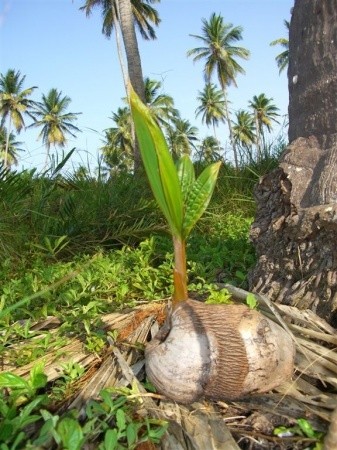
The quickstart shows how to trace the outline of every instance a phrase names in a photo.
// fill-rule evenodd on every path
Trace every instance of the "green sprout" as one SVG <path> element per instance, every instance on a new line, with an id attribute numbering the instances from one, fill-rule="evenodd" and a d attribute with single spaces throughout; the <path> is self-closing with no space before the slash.
<path id="1" fill-rule="evenodd" d="M 174 307 L 180 302 L 188 299 L 187 286 L 186 251 L 186 241 L 191 231 L 208 206 L 215 186 L 221 162 L 214 163 L 205 168 L 198 178 L 196 178 L 193 163 L 187 155 L 183 155 L 176 166 L 173 160 L 163 133 L 147 107 L 143 104 L 130 85 L 129 92 L 129 100 L 137 138 L 144 167 L 154 196 L 159 207 L 167 220 L 173 240 L 174 252 L 174 289 L 172 301 Z"/>

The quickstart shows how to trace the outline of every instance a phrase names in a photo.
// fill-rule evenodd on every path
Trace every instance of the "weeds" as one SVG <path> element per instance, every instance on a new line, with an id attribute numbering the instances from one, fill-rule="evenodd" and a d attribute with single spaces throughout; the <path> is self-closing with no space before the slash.
<path id="1" fill-rule="evenodd" d="M 109 389 L 101 390 L 99 400 L 89 400 L 85 410 L 85 417 L 80 419 L 77 411 L 72 410 L 63 415 L 53 414 L 48 410 L 58 389 L 54 389 L 51 395 L 39 394 L 40 390 L 47 388 L 47 378 L 43 371 L 43 366 L 34 366 L 28 380 L 8 372 L 0 373 L 0 446 L 1 450 L 62 448 L 70 450 L 79 450 L 86 444 L 92 444 L 101 450 L 119 450 L 124 449 L 133 450 L 139 443 L 148 441 L 158 443 L 168 427 L 166 422 L 139 415 L 139 401 L 135 395 L 134 388 L 124 388 L 120 390 Z M 73 364 L 64 376 L 72 381 L 82 374 L 81 369 Z"/>

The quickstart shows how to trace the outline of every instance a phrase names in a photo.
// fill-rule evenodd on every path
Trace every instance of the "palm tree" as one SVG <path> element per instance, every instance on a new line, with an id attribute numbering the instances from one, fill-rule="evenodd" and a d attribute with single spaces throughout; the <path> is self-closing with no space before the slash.
<path id="1" fill-rule="evenodd" d="M 12 133 L 8 136 L 7 131 L 4 127 L 0 127 L 0 156 L 4 161 L 4 166 L 6 167 L 18 164 L 17 153 L 25 150 L 19 147 L 24 143 L 16 141 L 16 136 Z M 5 161 L 6 158 L 6 163 Z"/>
<path id="2" fill-rule="evenodd" d="M 114 115 L 110 118 L 115 122 L 116 126 L 105 130 L 105 140 L 102 149 L 104 162 L 107 164 L 111 171 L 117 172 L 124 171 L 130 171 L 132 166 L 133 154 L 132 124 L 130 111 L 128 107 L 123 108 L 118 108 L 117 112 L 112 114 Z"/>
<path id="3" fill-rule="evenodd" d="M 267 98 L 264 93 L 263 93 L 258 96 L 254 96 L 252 100 L 249 103 L 249 107 L 253 110 L 254 114 L 256 131 L 256 140 L 257 156 L 259 161 L 261 158 L 261 146 L 265 144 L 265 138 L 264 131 L 265 127 L 269 133 L 272 129 L 272 122 L 279 123 L 276 117 L 279 117 L 278 111 L 280 110 L 272 103 L 273 99 L 271 98 Z"/>
<path id="4" fill-rule="evenodd" d="M 252 144 L 256 142 L 255 125 L 254 116 L 247 111 L 243 110 L 236 111 L 236 120 L 233 124 L 233 136 L 236 143 L 247 153 L 248 153 L 250 158 L 252 158 L 252 150 L 251 152 Z"/>
<path id="5" fill-rule="evenodd" d="M 248 59 L 250 53 L 247 49 L 232 45 L 242 39 L 242 27 L 234 27 L 229 23 L 225 23 L 222 15 L 213 13 L 208 21 L 202 18 L 202 35 L 190 35 L 202 42 L 203 46 L 192 49 L 187 52 L 187 56 L 192 56 L 194 61 L 205 59 L 204 74 L 206 82 L 210 82 L 212 76 L 216 73 L 219 82 L 223 93 L 226 118 L 228 125 L 230 141 L 233 149 L 235 165 L 238 169 L 238 158 L 232 130 L 227 98 L 227 87 L 231 85 L 237 86 L 236 81 L 236 75 L 245 73 L 243 69 L 236 60 L 237 58 Z"/>
<path id="6" fill-rule="evenodd" d="M 187 120 L 178 117 L 173 120 L 173 125 L 170 125 L 168 132 L 168 141 L 172 154 L 175 159 L 179 159 L 183 154 L 191 155 L 192 149 L 196 149 L 196 145 L 198 129 L 194 126 Z"/>
<path id="7" fill-rule="evenodd" d="M 67 109 L 71 102 L 71 99 L 67 96 L 62 96 L 62 92 L 54 88 L 49 91 L 47 95 L 42 94 L 42 102 L 37 102 L 32 113 L 35 122 L 28 127 L 43 127 L 38 138 L 42 138 L 43 144 L 47 147 L 45 167 L 47 164 L 51 145 L 56 146 L 64 147 L 67 141 L 67 134 L 73 137 L 77 137 L 75 133 L 81 131 L 73 123 L 81 113 L 75 113 L 67 112 Z"/>
<path id="8" fill-rule="evenodd" d="M 37 86 L 35 86 L 22 90 L 25 79 L 25 76 L 21 76 L 21 72 L 10 69 L 4 74 L 0 74 L 0 111 L 1 121 L 0 126 L 4 127 L 6 119 L 8 120 L 6 137 L 7 139 L 4 151 L 4 164 L 6 168 L 8 164 L 8 157 L 10 141 L 12 134 L 11 132 L 13 124 L 18 134 L 25 125 L 24 118 L 24 113 L 32 118 L 31 109 L 34 105 L 34 101 L 30 100 L 29 97 Z"/>
<path id="9" fill-rule="evenodd" d="M 127 80 L 129 79 L 134 89 L 145 104 L 145 90 L 142 71 L 141 62 L 135 28 L 135 24 L 138 28 L 142 36 L 147 39 L 154 39 L 156 36 L 153 28 L 151 24 L 158 25 L 160 21 L 157 11 L 150 5 L 161 0 L 87 0 L 82 8 L 89 16 L 94 6 L 102 6 L 103 24 L 102 32 L 109 38 L 113 28 L 116 34 L 116 40 L 119 58 L 126 88 L 127 90 Z M 140 155 L 136 141 L 134 140 L 135 144 L 134 149 L 134 167 L 135 173 L 140 168 L 141 162 Z M 119 29 L 121 30 L 126 58 L 128 75 L 127 75 L 120 43 Z"/>
<path id="10" fill-rule="evenodd" d="M 218 140 L 213 136 L 207 136 L 203 138 L 198 146 L 197 155 L 200 162 L 208 164 L 221 160 L 222 160 L 221 152 L 223 152 L 223 148 L 220 145 Z"/>
<path id="11" fill-rule="evenodd" d="M 287 38 L 280 38 L 275 40 L 270 43 L 271 46 L 280 45 L 285 49 L 285 50 L 278 55 L 277 55 L 275 59 L 277 63 L 277 65 L 279 69 L 279 73 L 280 73 L 288 67 L 289 61 L 289 39 Z M 284 24 L 287 30 L 289 36 L 289 31 L 290 25 L 289 21 L 285 20 L 284 19 Z"/>
<path id="12" fill-rule="evenodd" d="M 196 110 L 196 118 L 202 113 L 202 123 L 204 123 L 208 126 L 212 125 L 215 139 L 217 142 L 216 130 L 216 126 L 226 118 L 225 102 L 223 92 L 217 88 L 213 83 L 207 83 L 204 87 L 203 91 L 199 91 L 197 99 L 200 103 L 200 104 Z"/>
<path id="13" fill-rule="evenodd" d="M 156 38 L 155 30 L 151 24 L 158 26 L 161 20 L 157 11 L 150 5 L 161 2 L 159 0 L 131 0 L 132 11 L 134 16 L 135 24 L 142 37 L 147 40 Z M 117 5 L 116 0 L 86 0 L 84 5 L 79 9 L 84 11 L 88 17 L 92 12 L 93 8 L 97 6 L 102 8 L 102 15 L 103 21 L 102 32 L 107 38 L 111 38 L 112 31 L 117 31 L 118 19 Z"/>
<path id="14" fill-rule="evenodd" d="M 150 111 L 159 124 L 168 127 L 170 122 L 176 117 L 178 116 L 178 111 L 174 107 L 174 101 L 172 97 L 168 95 L 158 93 L 162 86 L 161 82 L 146 77 L 144 81 L 145 89 L 145 95 L 146 103 Z"/>

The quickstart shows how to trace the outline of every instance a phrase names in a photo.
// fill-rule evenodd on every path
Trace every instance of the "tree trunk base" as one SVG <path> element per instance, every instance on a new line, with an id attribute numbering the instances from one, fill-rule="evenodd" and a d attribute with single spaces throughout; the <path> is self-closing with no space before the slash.
<path id="1" fill-rule="evenodd" d="M 257 205 L 256 219 L 252 226 L 250 236 L 256 248 L 258 263 L 249 275 L 250 290 L 266 295 L 275 302 L 296 306 L 300 309 L 311 309 L 337 328 L 337 170 L 337 151 L 336 134 L 328 140 L 321 139 L 320 144 L 315 137 L 299 138 L 289 145 L 282 158 L 279 168 L 262 178 L 255 190 Z"/>

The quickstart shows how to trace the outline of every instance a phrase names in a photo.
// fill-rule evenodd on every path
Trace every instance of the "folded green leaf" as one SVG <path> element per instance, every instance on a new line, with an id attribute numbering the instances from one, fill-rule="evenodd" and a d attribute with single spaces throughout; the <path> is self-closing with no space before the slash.
<path id="1" fill-rule="evenodd" d="M 0 375 L 0 388 L 2 388 L 17 389 L 30 391 L 30 387 L 28 382 L 23 378 L 17 375 L 10 372 L 2 372 Z"/>
<path id="2" fill-rule="evenodd" d="M 191 187 L 189 194 L 186 200 L 185 211 L 183 226 L 183 237 L 186 239 L 194 226 L 206 209 L 212 196 L 221 162 L 217 162 L 205 168 L 201 174 Z"/>
<path id="3" fill-rule="evenodd" d="M 61 439 L 64 448 L 68 450 L 80 450 L 84 441 L 84 437 L 82 429 L 79 423 L 75 420 L 69 417 L 66 417 L 60 421 L 57 427 L 57 432 Z"/>
<path id="4" fill-rule="evenodd" d="M 195 176 L 194 167 L 192 162 L 188 155 L 183 155 L 179 160 L 177 166 L 177 171 L 183 197 L 184 205 L 188 196 L 191 185 L 195 182 Z"/>
<path id="5" fill-rule="evenodd" d="M 154 195 L 159 206 L 168 222 L 173 235 L 181 235 L 182 230 L 183 212 L 183 204 L 179 180 L 175 166 L 164 136 L 161 130 L 151 115 L 148 109 L 141 101 L 130 85 L 130 106 L 143 163 Z"/>

